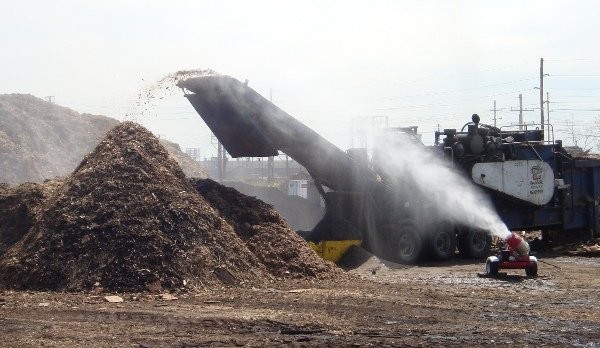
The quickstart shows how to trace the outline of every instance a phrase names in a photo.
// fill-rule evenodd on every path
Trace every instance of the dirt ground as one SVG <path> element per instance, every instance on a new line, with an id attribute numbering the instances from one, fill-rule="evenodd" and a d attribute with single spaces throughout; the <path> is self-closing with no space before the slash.
<path id="1" fill-rule="evenodd" d="M 273 282 L 260 288 L 226 288 L 191 294 L 172 294 L 176 299 L 158 294 L 117 294 L 125 300 L 121 303 L 109 303 L 103 297 L 110 294 L 25 292 L 0 291 L 0 332 L 4 345 L 14 347 L 60 347 L 73 346 L 115 347 L 294 346 L 407 346 L 411 347 L 454 346 L 565 346 L 600 347 L 600 258 L 570 257 L 561 256 L 541 258 L 538 278 L 526 278 L 523 271 L 509 270 L 507 275 L 492 279 L 479 276 L 485 265 L 481 262 L 458 262 L 421 266 L 386 265 L 373 257 L 349 273 L 351 277 L 336 282 L 298 281 Z"/>

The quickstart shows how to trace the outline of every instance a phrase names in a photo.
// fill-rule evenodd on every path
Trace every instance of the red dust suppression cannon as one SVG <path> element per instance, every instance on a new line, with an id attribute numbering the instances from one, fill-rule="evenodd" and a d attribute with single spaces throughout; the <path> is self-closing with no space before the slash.
<path id="1" fill-rule="evenodd" d="M 486 265 L 486 275 L 491 276 L 497 275 L 500 269 L 525 269 L 526 275 L 530 277 L 533 277 L 537 276 L 538 267 L 537 264 L 537 257 L 529 255 L 530 250 L 529 245 L 521 236 L 513 232 L 505 239 L 506 245 L 505 249 L 500 251 L 499 256 L 491 256 L 487 258 Z"/>

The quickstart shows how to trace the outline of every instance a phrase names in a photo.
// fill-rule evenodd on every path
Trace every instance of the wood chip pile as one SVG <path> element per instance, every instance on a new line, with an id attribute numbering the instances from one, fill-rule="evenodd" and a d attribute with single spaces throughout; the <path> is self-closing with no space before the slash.
<path id="1" fill-rule="evenodd" d="M 208 180 L 190 180 L 155 137 L 148 131 L 135 123 L 125 122 L 110 131 L 101 142 L 60 185 L 53 183 L 52 190 L 39 187 L 0 188 L 0 214 L 8 214 L 15 218 L 0 220 L 1 241 L 12 238 L 0 260 L 0 287 L 18 289 L 84 291 L 98 286 L 110 291 L 181 290 L 224 286 L 264 284 L 279 278 L 326 278 L 340 275 L 340 271 L 333 265 L 320 259 L 289 227 L 285 221 L 268 205 Z M 25 191 L 23 202 L 18 203 L 18 190 Z M 14 200 L 2 205 L 2 197 L 9 197 Z"/>

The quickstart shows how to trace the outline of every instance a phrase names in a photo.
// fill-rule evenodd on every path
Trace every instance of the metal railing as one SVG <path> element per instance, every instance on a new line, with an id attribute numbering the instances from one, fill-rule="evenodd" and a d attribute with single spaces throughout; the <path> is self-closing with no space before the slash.
<path id="1" fill-rule="evenodd" d="M 502 133 L 508 129 L 514 128 L 518 127 L 518 129 L 510 130 L 511 133 L 524 134 L 529 131 L 531 131 L 530 127 L 537 127 L 533 130 L 540 130 L 540 127 L 545 127 L 541 129 L 542 133 L 542 140 L 535 140 L 515 141 L 509 142 L 515 144 L 529 144 L 533 143 L 546 144 L 554 144 L 555 139 L 554 136 L 554 130 L 552 124 L 546 124 L 542 125 L 538 123 L 525 123 L 521 124 L 514 124 L 500 127 L 500 136 L 504 143 L 505 139 Z M 547 127 L 547 131 L 543 129 Z"/>

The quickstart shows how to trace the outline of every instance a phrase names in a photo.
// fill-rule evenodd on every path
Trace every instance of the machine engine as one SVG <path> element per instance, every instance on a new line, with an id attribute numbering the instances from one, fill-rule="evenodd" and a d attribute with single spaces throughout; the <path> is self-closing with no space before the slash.
<path id="1" fill-rule="evenodd" d="M 479 123 L 480 119 L 476 113 L 472 117 L 472 122 L 464 125 L 460 132 L 455 129 L 444 129 L 444 132 L 435 132 L 435 142 L 437 146 L 442 146 L 444 150 L 444 154 L 452 159 L 457 160 L 465 164 L 473 161 L 477 162 L 482 161 L 501 161 L 505 159 L 502 149 L 502 140 L 500 136 L 500 129 Z M 440 143 L 440 136 L 446 136 Z M 466 126 L 468 132 L 463 132 Z"/>
<path id="2" fill-rule="evenodd" d="M 446 159 L 466 172 L 472 179 L 474 183 L 512 199 L 518 200 L 541 206 L 549 203 L 554 194 L 554 171 L 548 163 L 541 158 L 522 158 L 514 147 L 520 145 L 527 147 L 530 142 L 542 142 L 542 132 L 538 130 L 518 132 L 503 132 L 498 128 L 480 123 L 479 115 L 474 114 L 470 123 L 465 124 L 460 133 L 453 129 L 446 129 L 442 132 L 436 132 L 436 146 L 443 149 L 443 153 Z M 441 135 L 445 136 L 444 140 L 439 139 Z M 463 132 L 466 126 L 468 132 Z M 531 147 L 533 154 L 535 149 Z"/>

